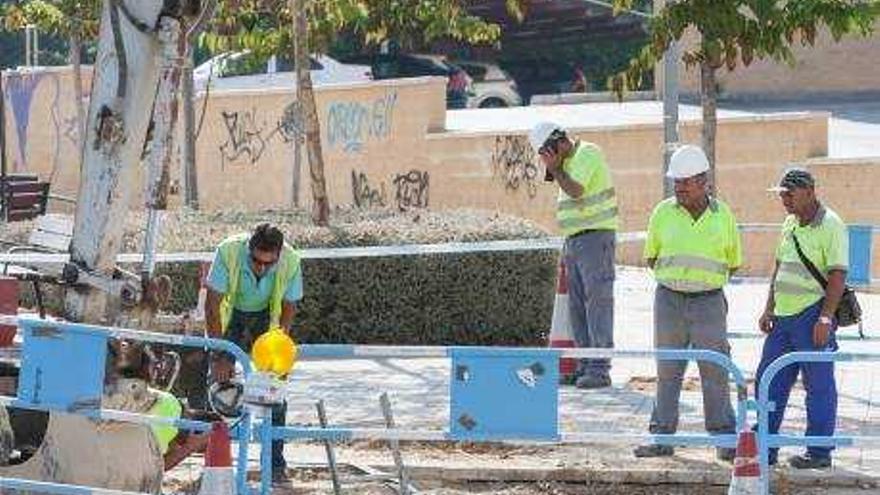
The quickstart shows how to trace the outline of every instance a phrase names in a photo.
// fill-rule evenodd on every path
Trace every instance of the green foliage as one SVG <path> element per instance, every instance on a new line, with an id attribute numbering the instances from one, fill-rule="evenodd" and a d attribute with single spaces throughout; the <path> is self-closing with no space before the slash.
<path id="1" fill-rule="evenodd" d="M 693 49 L 683 52 L 682 59 L 690 66 L 707 62 L 714 70 L 725 66 L 732 71 L 740 64 L 747 66 L 755 59 L 772 59 L 792 64 L 794 60 L 792 48 L 797 43 L 812 46 L 820 29 L 827 26 L 835 41 L 848 34 L 869 35 L 880 12 L 880 3 L 876 0 L 805 0 L 789 1 L 767 0 L 682 0 L 668 3 L 650 22 L 651 40 L 630 63 L 627 69 L 609 79 L 609 87 L 619 94 L 639 87 L 645 72 L 651 70 L 662 57 L 671 42 L 681 39 L 687 29 L 692 28 L 702 35 L 701 42 Z M 615 7 L 620 10 L 632 8 L 634 0 L 614 0 Z"/>
<path id="2" fill-rule="evenodd" d="M 325 52 L 343 32 L 354 34 L 368 45 L 378 44 L 386 39 L 396 39 L 405 47 L 442 38 L 450 38 L 476 44 L 494 41 L 500 36 L 500 28 L 466 12 L 464 0 L 376 0 L 372 1 L 352 0 L 315 0 L 305 2 L 311 51 Z M 221 0 L 209 31 L 201 37 L 201 43 L 213 53 L 247 48 L 264 57 L 279 52 L 291 52 L 293 45 L 292 31 L 293 21 L 288 0 Z M 511 5 L 520 3 L 510 0 Z"/>
<path id="3" fill-rule="evenodd" d="M 0 5 L 0 21 L 4 30 L 16 30 L 21 29 L 28 25 L 35 25 L 40 31 L 67 37 L 76 35 L 83 39 L 97 38 L 100 20 L 102 0 L 28 0 L 20 3 Z"/>

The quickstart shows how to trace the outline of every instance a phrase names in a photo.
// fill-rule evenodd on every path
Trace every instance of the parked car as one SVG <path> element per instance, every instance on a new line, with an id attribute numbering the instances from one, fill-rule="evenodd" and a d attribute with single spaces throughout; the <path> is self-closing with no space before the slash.
<path id="1" fill-rule="evenodd" d="M 247 50 L 241 52 L 226 52 L 211 58 L 194 69 L 193 73 L 195 90 L 204 90 L 210 77 L 212 89 L 239 89 L 277 87 L 295 87 L 294 64 L 285 57 L 272 56 L 265 60 L 260 60 Z M 315 85 L 364 81 L 372 80 L 372 72 L 369 66 L 361 65 L 344 64 L 326 55 L 311 55 L 309 58 L 312 80 Z"/>
<path id="2" fill-rule="evenodd" d="M 522 105 L 522 100 L 516 83 L 510 76 L 496 64 L 484 62 L 453 60 L 453 63 L 464 69 L 472 80 L 471 96 L 468 101 L 468 107 L 475 108 L 491 108 L 517 106 Z"/>
<path id="3" fill-rule="evenodd" d="M 379 54 L 372 56 L 361 57 L 355 60 L 361 63 L 369 63 L 375 79 L 386 79 L 431 76 L 438 76 L 447 77 L 446 95 L 448 108 L 467 108 L 472 82 L 465 71 L 456 65 L 448 63 L 442 56 L 415 54 Z"/>

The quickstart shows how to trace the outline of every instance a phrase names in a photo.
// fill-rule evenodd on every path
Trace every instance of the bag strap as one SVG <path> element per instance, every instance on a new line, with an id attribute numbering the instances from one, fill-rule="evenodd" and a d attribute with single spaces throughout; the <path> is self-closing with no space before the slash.
<path id="1" fill-rule="evenodd" d="M 796 236 L 792 231 L 791 235 L 798 255 L 801 261 L 815 279 L 821 286 L 825 290 L 828 284 L 827 280 L 823 277 L 817 268 L 803 252 Z"/>

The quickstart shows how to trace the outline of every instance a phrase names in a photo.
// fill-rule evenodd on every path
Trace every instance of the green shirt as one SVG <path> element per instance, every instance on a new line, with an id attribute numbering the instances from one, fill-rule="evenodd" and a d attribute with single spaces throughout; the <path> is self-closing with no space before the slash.
<path id="1" fill-rule="evenodd" d="M 590 143 L 578 142 L 572 155 L 563 161 L 562 168 L 572 179 L 583 187 L 583 195 L 578 198 L 573 198 L 560 188 L 557 207 L 557 218 L 560 229 L 564 236 L 570 236 L 587 229 L 618 230 L 618 211 L 615 192 L 612 184 L 610 172 L 598 147 Z"/>
<path id="2" fill-rule="evenodd" d="M 776 258 L 779 268 L 773 284 L 776 316 L 789 316 L 798 314 L 824 297 L 825 292 L 799 258 L 791 235 L 796 235 L 803 252 L 822 274 L 826 275 L 833 270 L 848 271 L 848 238 L 845 224 L 837 214 L 830 209 L 820 205 L 815 217 L 808 225 L 802 226 L 795 215 L 790 215 L 785 219 L 776 252 Z"/>
<path id="3" fill-rule="evenodd" d="M 724 202 L 713 198 L 704 212 L 696 219 L 672 197 L 660 202 L 650 216 L 644 252 L 645 259 L 656 259 L 653 271 L 658 283 L 670 289 L 682 292 L 700 292 L 722 288 L 727 281 L 730 272 L 742 265 L 742 247 L 736 220 L 730 209 Z"/>

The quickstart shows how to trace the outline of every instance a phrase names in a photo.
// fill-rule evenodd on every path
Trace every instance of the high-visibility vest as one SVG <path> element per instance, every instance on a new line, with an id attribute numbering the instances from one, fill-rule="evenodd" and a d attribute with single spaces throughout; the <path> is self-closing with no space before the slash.
<path id="1" fill-rule="evenodd" d="M 242 271 L 241 262 L 242 251 L 248 249 L 249 234 L 239 234 L 231 237 L 222 242 L 218 248 L 220 258 L 226 267 L 229 279 L 229 284 L 226 293 L 221 301 L 221 320 L 223 333 L 226 332 L 235 304 L 235 299 L 238 295 Z M 269 302 L 270 328 L 280 326 L 280 320 L 284 296 L 289 284 L 300 271 L 300 254 L 288 245 L 284 243 L 276 266 L 275 281 Z"/>
<path id="2" fill-rule="evenodd" d="M 784 222 L 776 254 L 779 269 L 773 282 L 773 288 L 775 305 L 774 312 L 778 316 L 790 316 L 801 312 L 824 297 L 825 292 L 799 258 L 791 234 L 796 235 L 801 248 L 806 256 L 826 278 L 829 271 L 836 270 L 847 271 L 849 262 L 848 235 L 845 224 L 836 213 L 821 205 L 819 210 L 810 225 L 802 226 L 795 215 L 789 215 Z"/>
<path id="3" fill-rule="evenodd" d="M 738 268 L 742 262 L 742 252 L 740 236 L 735 218 L 728 206 L 719 200 L 710 197 L 709 206 L 697 220 L 672 197 L 660 202 L 655 208 L 650 218 L 644 252 L 645 258 L 655 260 L 653 271 L 655 279 L 660 285 L 679 292 L 702 292 L 721 288 L 727 281 L 731 270 Z"/>
<path id="4" fill-rule="evenodd" d="M 572 156 L 565 160 L 562 165 L 563 170 L 585 190 L 580 198 L 573 198 L 560 188 L 557 204 L 557 221 L 563 235 L 567 237 L 585 230 L 616 230 L 618 226 L 618 211 L 615 192 L 611 179 L 611 175 L 600 149 L 592 143 L 578 142 Z"/>
<path id="5" fill-rule="evenodd" d="M 178 399 L 170 393 L 153 389 L 148 390 L 158 396 L 156 402 L 147 413 L 150 415 L 165 418 L 179 419 L 182 414 L 182 407 Z M 151 428 L 155 436 L 161 452 L 164 456 L 171 442 L 178 435 L 178 428 L 170 425 L 151 424 Z"/>

